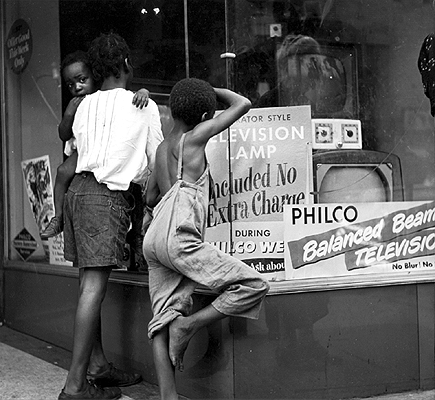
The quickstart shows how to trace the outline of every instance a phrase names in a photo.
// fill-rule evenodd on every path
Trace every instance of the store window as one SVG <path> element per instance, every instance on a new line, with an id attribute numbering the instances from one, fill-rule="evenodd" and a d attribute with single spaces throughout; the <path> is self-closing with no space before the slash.
<path id="1" fill-rule="evenodd" d="M 114 31 L 124 37 L 131 48 L 134 71 L 134 87 L 146 87 L 160 99 L 168 95 L 174 83 L 185 77 L 194 77 L 213 81 L 215 85 L 221 85 L 225 80 L 225 65 L 219 58 L 220 53 L 225 51 L 224 1 L 211 2 L 204 8 L 204 1 L 196 0 L 183 1 L 165 0 L 103 0 L 95 1 L 73 0 L 60 0 L 60 31 L 62 56 L 78 49 L 87 49 L 91 41 L 102 32 Z M 78 20 L 80 29 L 76 29 Z"/>
<path id="2" fill-rule="evenodd" d="M 429 99 L 424 94 L 422 79 L 417 63 L 425 37 L 433 31 L 434 12 L 432 1 L 386 0 L 147 0 L 48 0 L 44 2 L 19 0 L 5 2 L 6 34 L 16 20 L 23 19 L 29 24 L 32 35 L 33 53 L 26 69 L 19 74 L 6 70 L 7 111 L 6 116 L 9 222 L 9 259 L 20 260 L 16 244 L 29 233 L 38 243 L 38 250 L 24 261 L 46 262 L 32 211 L 29 206 L 25 186 L 14 184 L 23 180 L 23 162 L 48 155 L 53 179 L 63 158 L 62 146 L 57 135 L 57 126 L 70 97 L 59 76 L 58 66 L 65 55 L 79 49 L 86 50 L 92 40 L 102 32 L 115 31 L 124 37 L 131 46 L 135 77 L 132 89 L 147 88 L 160 107 L 164 132 L 168 133 L 171 123 L 167 101 L 173 84 L 184 77 L 195 77 L 207 80 L 214 86 L 231 88 L 251 99 L 254 118 L 240 121 L 233 134 L 239 137 L 237 152 L 217 159 L 216 165 L 229 165 L 233 170 L 223 178 L 217 192 L 223 202 L 210 213 L 209 228 L 218 228 L 216 243 L 228 250 L 220 241 L 220 224 L 227 222 L 255 222 L 248 219 L 253 215 L 263 222 L 279 221 L 284 205 L 314 203 L 417 201 L 433 200 L 435 195 L 435 151 L 434 128 Z M 303 120 L 308 124 L 315 120 L 322 121 L 310 140 L 320 145 L 309 153 L 313 160 L 313 173 L 308 176 L 304 149 L 280 161 L 273 158 L 277 149 L 286 156 L 283 139 L 298 137 L 301 132 L 297 129 L 289 133 L 290 114 L 282 112 L 283 107 L 310 108 Z M 336 142 L 331 132 L 347 120 L 357 121 L 347 130 L 346 144 Z M 252 191 L 252 198 L 228 202 L 225 197 L 231 190 Z M 263 116 L 272 118 L 259 130 L 250 122 Z M 276 196 L 267 192 L 273 184 L 284 191 Z M 251 132 L 259 140 L 256 145 L 247 145 Z M 26 176 L 32 184 L 34 172 L 29 166 Z M 248 253 L 252 249 L 241 245 L 236 251 Z M 272 130 L 281 122 L 283 129 L 277 133 Z M 49 32 L 45 29 L 48 22 L 54 29 Z M 273 137 L 280 143 L 266 142 Z M 284 249 L 280 248 L 273 254 L 282 254 Z M 238 178 L 236 168 L 244 171 Z M 313 188 L 307 187 L 312 178 Z M 275 242 L 281 242 L 278 233 Z"/>
<path id="3" fill-rule="evenodd" d="M 412 265 L 415 273 L 426 273 L 430 277 L 434 263 L 430 222 L 421 217 L 432 215 L 435 195 L 434 128 L 430 102 L 425 95 L 418 61 L 422 51 L 431 60 L 433 49 L 422 42 L 433 32 L 434 11 L 432 1 L 382 0 L 233 0 L 228 2 L 229 51 L 234 54 L 232 88 L 250 99 L 253 105 L 250 115 L 237 122 L 228 134 L 231 174 L 229 178 L 214 176 L 221 188 L 230 181 L 232 197 L 231 211 L 234 254 L 271 280 L 288 280 L 310 284 L 311 279 L 321 279 L 320 285 L 327 285 L 337 277 L 376 282 L 380 274 L 398 275 L 403 270 L 403 279 L 408 279 L 405 269 Z M 210 222 L 210 237 L 219 245 L 218 217 Z M 432 92 L 434 77 L 425 82 Z M 215 210 L 225 210 L 225 205 L 220 203 Z M 398 225 L 401 218 L 406 218 L 407 224 Z M 412 239 L 415 246 L 407 247 Z"/>
<path id="4" fill-rule="evenodd" d="M 229 15 L 230 40 L 236 57 L 234 63 L 234 89 L 250 98 L 255 107 L 277 107 L 310 104 L 312 118 L 327 119 L 355 119 L 361 122 L 362 149 L 396 154 L 402 163 L 404 200 L 429 200 L 435 197 L 433 120 L 430 114 L 429 100 L 423 94 L 422 78 L 417 63 L 423 40 L 433 29 L 433 9 L 430 1 L 413 2 L 402 0 L 366 1 L 319 0 L 315 1 L 297 0 L 232 0 L 232 11 Z M 363 184 L 356 198 L 365 191 Z M 335 179 L 351 179 L 344 176 Z"/>
<path id="5" fill-rule="evenodd" d="M 225 51 L 225 5 L 223 1 L 210 2 L 206 8 L 203 1 L 197 0 L 182 1 L 166 0 L 106 0 L 94 1 L 72 0 L 59 0 L 61 53 L 62 57 L 78 49 L 85 50 L 89 47 L 90 42 L 102 32 L 114 31 L 124 37 L 130 47 L 134 76 L 131 89 L 147 88 L 151 93 L 151 97 L 159 104 L 163 133 L 167 134 L 172 124 L 168 102 L 169 94 L 175 82 L 186 77 L 194 77 L 209 81 L 216 86 L 223 86 L 226 81 L 225 61 L 220 59 L 220 54 Z M 63 108 L 67 105 L 70 98 L 69 92 L 63 86 Z M 141 270 L 140 265 L 132 264 L 127 260 L 127 269 Z M 126 248 L 126 258 L 132 253 Z M 76 21 L 81 21 L 79 30 Z"/>
<path id="6" fill-rule="evenodd" d="M 171 125 L 170 111 L 167 104 L 170 91 L 175 82 L 185 77 L 195 77 L 208 80 L 216 86 L 223 86 L 226 82 L 226 63 L 219 57 L 225 50 L 225 5 L 223 1 L 210 2 L 206 8 L 203 1 L 197 0 L 182 1 L 176 0 L 48 0 L 42 3 L 31 0 L 5 2 L 5 29 L 11 29 L 16 20 L 27 20 L 33 40 L 33 54 L 26 68 L 16 74 L 7 68 L 6 76 L 8 99 L 7 130 L 9 183 L 8 202 L 11 206 L 9 229 L 9 259 L 39 262 L 53 262 L 47 257 L 49 245 L 38 238 L 53 211 L 53 206 L 42 206 L 43 200 L 51 196 L 57 168 L 64 159 L 62 142 L 58 139 L 57 126 L 71 97 L 61 78 L 59 68 L 62 59 L 68 54 L 77 50 L 86 50 L 93 39 L 101 33 L 113 31 L 124 37 L 131 48 L 134 77 L 131 90 L 146 87 L 159 105 L 164 133 L 168 132 Z M 43 177 L 44 187 L 36 184 L 36 175 Z M 56 240 L 56 248 L 61 250 L 62 242 Z M 22 246 L 30 246 L 31 250 L 27 252 Z M 49 32 L 45 29 L 47 24 L 52 27 Z M 25 183 L 16 186 L 13 182 Z M 15 111 L 21 110 L 22 116 Z"/>

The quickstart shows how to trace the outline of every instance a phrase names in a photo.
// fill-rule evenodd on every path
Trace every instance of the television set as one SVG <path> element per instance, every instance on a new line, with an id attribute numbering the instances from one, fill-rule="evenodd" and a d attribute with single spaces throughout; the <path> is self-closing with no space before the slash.
<path id="1" fill-rule="evenodd" d="M 296 50 L 292 49 L 286 54 L 282 47 L 286 45 L 286 40 L 278 46 L 276 61 L 278 84 L 280 88 L 278 95 L 279 106 L 290 106 L 311 103 L 312 118 L 336 118 L 359 119 L 358 83 L 357 64 L 357 48 L 352 45 L 321 45 L 315 46 L 303 44 Z"/>
<path id="2" fill-rule="evenodd" d="M 342 150 L 320 151 L 313 154 L 313 191 L 315 203 L 335 203 L 403 201 L 404 195 L 401 166 L 399 156 L 389 153 L 362 149 L 360 150 Z"/>

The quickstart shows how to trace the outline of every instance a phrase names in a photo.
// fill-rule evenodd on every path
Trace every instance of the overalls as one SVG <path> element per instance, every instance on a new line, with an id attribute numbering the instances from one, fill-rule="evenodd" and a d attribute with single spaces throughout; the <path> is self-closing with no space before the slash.
<path id="1" fill-rule="evenodd" d="M 180 315 L 188 316 L 192 309 L 192 294 L 199 283 L 220 294 L 212 303 L 215 309 L 226 315 L 257 319 L 259 314 L 262 301 L 269 289 L 269 284 L 259 273 L 241 261 L 219 250 L 211 244 L 204 242 L 209 196 L 209 164 L 195 184 L 182 180 L 182 161 L 185 133 L 180 140 L 177 180 L 155 208 L 153 220 L 144 239 L 144 254 L 149 267 L 149 287 L 153 316 L 148 328 L 148 335 L 151 340 L 154 334 Z"/>

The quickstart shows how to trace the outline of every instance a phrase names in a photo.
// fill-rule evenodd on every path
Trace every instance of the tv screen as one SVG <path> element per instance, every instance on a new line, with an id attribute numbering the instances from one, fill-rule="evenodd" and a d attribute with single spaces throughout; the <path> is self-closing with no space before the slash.
<path id="1" fill-rule="evenodd" d="M 357 61 L 356 56 L 356 49 L 352 46 L 325 46 L 321 45 L 319 54 L 313 53 L 307 53 L 287 55 L 285 63 L 277 62 L 277 77 L 279 84 L 278 98 L 279 106 L 310 104 L 312 111 L 312 118 L 341 118 L 358 119 Z"/>
<path id="2" fill-rule="evenodd" d="M 384 172 L 375 165 L 368 165 L 364 167 L 357 165 L 344 165 L 320 165 L 317 172 L 319 178 L 318 193 L 318 203 L 343 203 L 366 202 L 381 202 L 390 201 L 392 197 L 392 181 L 390 175 L 391 171 L 384 166 Z"/>
<path id="3" fill-rule="evenodd" d="M 341 203 L 403 201 L 403 188 L 400 163 L 399 158 L 393 154 L 364 150 L 338 150 L 329 152 L 320 152 L 313 155 L 314 181 L 314 197 L 316 203 Z"/>

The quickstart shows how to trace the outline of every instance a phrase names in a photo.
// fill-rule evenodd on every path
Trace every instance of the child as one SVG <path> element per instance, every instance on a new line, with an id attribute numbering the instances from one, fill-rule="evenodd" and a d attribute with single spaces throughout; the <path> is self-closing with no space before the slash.
<path id="1" fill-rule="evenodd" d="M 85 97 L 77 109 L 72 128 L 77 141 L 77 165 L 76 172 L 65 196 L 64 214 L 65 258 L 79 268 L 79 294 L 75 317 L 71 364 L 64 387 L 57 399 L 119 399 L 122 395 L 120 387 L 136 384 L 142 379 L 140 375 L 120 370 L 109 363 L 103 349 L 101 322 L 101 309 L 107 290 L 110 273 L 113 268 L 122 264 L 123 251 L 130 220 L 130 214 L 135 202 L 130 189 L 132 181 L 143 185 L 150 171 L 154 166 L 156 149 L 163 138 L 157 104 L 150 99 L 146 108 L 140 109 L 131 104 L 134 96 L 127 88 L 133 76 L 133 71 L 130 61 L 130 50 L 124 39 L 116 34 L 110 33 L 101 35 L 92 42 L 88 53 L 94 78 L 102 80 L 101 89 Z"/>
<path id="2" fill-rule="evenodd" d="M 206 144 L 211 138 L 227 128 L 249 110 L 251 105 L 248 99 L 229 90 L 213 88 L 207 82 L 191 78 L 182 80 L 175 85 L 170 96 L 170 107 L 174 122 L 174 127 L 157 149 L 155 167 L 148 182 L 146 201 L 148 207 L 154 207 L 153 219 L 144 239 L 144 253 L 149 269 L 149 286 L 153 317 L 148 327 L 148 337 L 153 340 L 153 350 L 161 399 L 178 399 L 175 382 L 175 368 L 183 371 L 183 357 L 190 340 L 199 329 L 228 316 L 236 316 L 254 319 L 258 318 L 261 304 L 269 288 L 268 282 L 257 272 L 241 261 L 219 250 L 203 240 L 208 209 L 210 175 L 205 153 Z M 192 294 L 198 283 L 221 293 L 212 303 L 191 315 Z M 217 100 L 229 107 L 213 119 Z"/>
<path id="3" fill-rule="evenodd" d="M 75 174 L 77 163 L 77 159 L 76 142 L 72 132 L 72 127 L 76 110 L 83 99 L 85 95 L 93 93 L 97 90 L 99 85 L 93 77 L 91 72 L 87 53 L 79 50 L 66 56 L 61 65 L 61 73 L 68 89 L 73 97 L 66 108 L 64 115 L 58 129 L 60 139 L 65 142 L 65 154 L 69 157 L 58 167 L 54 189 L 54 197 L 55 215 L 50 221 L 46 228 L 41 234 L 41 239 L 45 240 L 49 238 L 57 235 L 63 231 L 63 206 L 65 194 Z M 141 109 L 148 104 L 149 95 L 149 91 L 145 89 L 140 89 L 133 98 L 133 104 Z"/>

